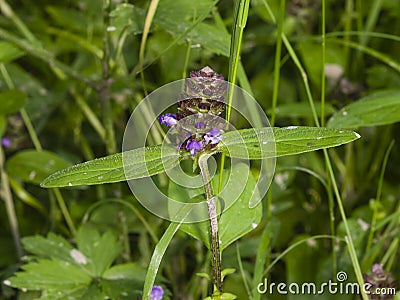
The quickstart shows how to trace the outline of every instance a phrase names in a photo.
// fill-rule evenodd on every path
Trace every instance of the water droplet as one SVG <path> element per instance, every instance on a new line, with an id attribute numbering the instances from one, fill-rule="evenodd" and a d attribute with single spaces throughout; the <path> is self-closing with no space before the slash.
<path id="1" fill-rule="evenodd" d="M 265 145 L 269 142 L 265 141 L 261 144 Z"/>
<path id="2" fill-rule="evenodd" d="M 107 31 L 110 32 L 117 30 L 116 29 L 116 27 L 114 26 L 109 26 L 108 28 L 107 26 Z"/>
<path id="3" fill-rule="evenodd" d="M 35 171 L 31 171 L 29 174 L 29 179 L 32 180 L 36 177 L 36 172 Z"/>
<path id="4" fill-rule="evenodd" d="M 320 140 L 322 139 L 322 137 L 318 137 L 315 139 Z"/>
<path id="5" fill-rule="evenodd" d="M 313 248 L 315 247 L 317 243 L 316 242 L 314 239 L 309 239 L 309 241 L 308 239 L 306 243 L 309 244 L 307 245 Z"/>
<path id="6" fill-rule="evenodd" d="M 357 138 L 361 138 L 361 135 L 356 132 L 355 133 L 355 134 Z"/>
<path id="7" fill-rule="evenodd" d="M 346 116 L 348 114 L 345 110 L 344 112 L 343 110 L 342 115 Z"/>
<path id="8" fill-rule="evenodd" d="M 84 254 L 80 252 L 80 251 L 76 249 L 72 249 L 70 252 L 70 256 L 73 258 L 76 263 L 81 264 L 85 264 L 87 263 L 87 259 Z"/>
<path id="9" fill-rule="evenodd" d="M 12 283 L 8 280 L 4 280 L 3 283 L 5 285 L 10 286 L 11 284 Z"/>
<path id="10" fill-rule="evenodd" d="M 291 130 L 292 129 L 296 129 L 299 127 L 297 126 L 289 126 L 285 129 Z"/>
<path id="11" fill-rule="evenodd" d="M 369 224 L 365 222 L 365 221 L 360 218 L 359 219 L 358 217 L 357 222 L 360 226 L 363 231 L 367 231 L 369 228 Z"/>
<path id="12" fill-rule="evenodd" d="M 98 176 L 97 178 L 98 180 L 102 180 L 103 178 L 103 176 Z"/>
<path id="13" fill-rule="evenodd" d="M 85 175 L 87 175 L 87 172 L 82 173 Z"/>
<path id="14" fill-rule="evenodd" d="M 257 223 L 256 223 L 252 223 L 252 225 L 251 225 L 254 230 L 258 225 Z"/>
<path id="15" fill-rule="evenodd" d="M 72 186 L 72 183 L 70 182 L 69 181 L 68 186 Z"/>

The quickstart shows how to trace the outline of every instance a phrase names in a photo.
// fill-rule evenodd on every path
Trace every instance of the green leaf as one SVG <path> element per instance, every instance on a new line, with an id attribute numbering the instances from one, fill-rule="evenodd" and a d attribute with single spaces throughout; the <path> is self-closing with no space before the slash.
<path id="1" fill-rule="evenodd" d="M 62 28 L 68 29 L 75 32 L 86 33 L 87 28 L 92 28 L 92 30 L 97 31 L 101 28 L 100 23 L 101 18 L 90 18 L 90 20 L 85 16 L 84 12 L 64 6 L 49 6 L 51 5 L 45 7 L 46 12 L 54 22 Z M 73 20 L 73 22 L 70 21 Z"/>
<path id="2" fill-rule="evenodd" d="M 255 159 L 297 154 L 340 145 L 360 138 L 357 133 L 350 131 L 311 127 L 292 127 L 283 128 L 274 128 L 272 133 L 272 128 L 250 129 L 229 132 L 224 134 L 221 143 L 214 149 L 233 157 Z M 42 182 L 41 186 L 45 188 L 109 183 L 140 178 L 155 175 L 175 166 L 179 163 L 177 151 L 171 148 L 163 148 L 159 145 L 150 147 L 137 149 L 104 157 L 73 166 L 51 175 Z M 25 179 L 30 177 L 25 174 Z M 123 160 L 126 164 L 124 169 Z"/>
<path id="3" fill-rule="evenodd" d="M 40 200 L 35 197 L 25 189 L 23 185 L 20 181 L 16 180 L 11 177 L 9 177 L 10 186 L 15 194 L 21 201 L 30 206 L 38 210 L 44 217 L 48 217 L 48 213 L 46 208 L 40 201 Z"/>
<path id="4" fill-rule="evenodd" d="M 51 152 L 47 151 L 25 150 L 19 152 L 10 158 L 7 162 L 6 167 L 7 171 L 10 176 L 16 177 L 26 182 L 29 182 L 37 184 L 51 174 L 61 169 L 68 167 L 71 164 L 66 161 L 57 155 Z"/>
<path id="5" fill-rule="evenodd" d="M 26 101 L 26 95 L 22 92 L 18 90 L 14 89 L 15 90 L 11 90 L 5 91 L 0 93 L 0 115 L 5 115 L 14 113 L 18 111 L 25 105 Z"/>
<path id="6" fill-rule="evenodd" d="M 110 14 L 110 22 L 111 26 L 115 27 L 114 33 L 118 35 L 125 29 L 127 33 L 140 34 L 143 30 L 143 26 L 145 19 L 145 11 L 139 8 L 138 8 L 131 4 L 127 3 L 121 3 L 116 5 L 116 7 Z"/>
<path id="7" fill-rule="evenodd" d="M 17 48 L 12 44 L 8 42 L 2 41 L 0 41 L 0 63 L 9 62 L 14 60 L 24 55 L 24 52 Z"/>
<path id="8" fill-rule="evenodd" d="M 110 267 L 112 263 L 117 257 L 120 253 L 121 249 L 116 236 L 110 231 L 108 231 L 101 236 L 99 232 L 93 228 L 89 226 L 84 225 L 79 228 L 76 239 L 79 251 L 84 255 L 87 260 L 87 269 L 91 271 L 93 277 L 99 277 Z"/>
<path id="9" fill-rule="evenodd" d="M 228 132 L 222 135 L 222 142 L 217 145 L 216 150 L 224 153 L 228 156 L 240 158 L 257 159 L 276 157 L 298 154 L 341 145 L 360 138 L 358 134 L 352 131 L 313 127 L 305 127 L 292 126 L 284 128 L 275 128 L 247 129 Z"/>
<path id="10" fill-rule="evenodd" d="M 136 299 L 135 296 L 137 297 L 139 293 L 138 291 L 143 287 L 144 279 L 146 275 L 146 270 L 135 263 L 128 263 L 126 264 L 118 265 L 111 268 L 105 271 L 102 277 L 101 284 L 105 293 L 112 299 Z"/>
<path id="11" fill-rule="evenodd" d="M 162 28 L 176 38 L 183 37 L 184 34 L 191 39 L 192 44 L 197 44 L 217 54 L 229 56 L 230 35 L 224 27 L 220 27 L 202 22 L 198 24 L 190 30 L 188 30 L 196 20 L 196 18 L 204 18 L 212 11 L 215 1 L 208 0 L 192 2 L 184 0 L 166 0 L 159 3 L 153 22 Z M 142 9 L 129 4 L 124 3 L 119 5 L 111 14 L 111 23 L 116 29 L 117 34 L 126 27 L 129 32 L 140 33 L 143 29 L 143 25 L 146 12 Z"/>
<path id="12" fill-rule="evenodd" d="M 102 277 L 103 278 L 109 280 L 130 280 L 139 282 L 143 283 L 146 272 L 146 270 L 135 263 L 129 263 L 125 264 L 117 265 L 105 271 Z"/>
<path id="13" fill-rule="evenodd" d="M 369 126 L 376 126 L 395 123 L 400 121 L 400 91 L 387 91 L 375 93 L 348 105 L 331 117 L 327 124 L 328 127 L 333 128 L 355 128 Z"/>
<path id="14" fill-rule="evenodd" d="M 37 256 L 42 258 L 57 259 L 71 262 L 75 262 L 74 261 L 70 254 L 73 249 L 72 245 L 62 237 L 53 233 L 49 233 L 47 238 L 38 235 L 34 236 L 24 237 L 22 240 L 23 245 L 25 250 Z"/>
<path id="15" fill-rule="evenodd" d="M 253 208 L 249 208 L 249 201 L 253 194 L 253 191 L 258 194 L 256 187 L 256 181 L 249 170 L 247 164 L 239 163 L 233 167 L 231 177 L 229 172 L 224 172 L 224 183 L 230 177 L 229 188 L 229 193 L 225 197 L 232 195 L 240 195 L 236 201 L 225 211 L 221 215 L 219 219 L 219 235 L 221 251 L 227 247 L 233 242 L 254 229 L 260 222 L 262 215 L 262 206 L 260 205 Z M 202 241 L 209 249 L 209 220 L 196 223 L 181 224 L 181 229 L 193 237 Z M 183 192 L 188 188 L 177 188 L 175 183 L 171 181 L 169 191 L 174 195 L 168 194 L 178 201 L 185 201 L 188 197 L 188 193 Z M 218 188 L 218 184 L 219 178 L 217 174 L 212 181 L 215 192 Z M 240 174 L 249 174 L 244 190 L 242 181 L 245 179 Z"/>
<path id="16" fill-rule="evenodd" d="M 166 168 L 171 168 L 177 165 L 179 162 L 176 151 L 168 148 L 162 149 L 161 145 L 137 149 L 116 154 L 79 164 L 60 171 L 46 178 L 40 185 L 47 188 L 57 187 L 98 184 L 116 182 L 146 177 L 164 172 Z M 125 171 L 123 162 L 125 162 Z M 160 159 L 162 154 L 163 160 Z"/>
<path id="17" fill-rule="evenodd" d="M 9 279 L 9 285 L 22 289 L 33 290 L 47 290 L 52 289 L 63 290 L 76 289 L 88 285 L 91 281 L 93 279 L 80 268 L 68 262 L 57 260 L 40 259 L 36 262 L 32 262 L 22 266 L 23 272 L 17 272 L 14 277 Z"/>

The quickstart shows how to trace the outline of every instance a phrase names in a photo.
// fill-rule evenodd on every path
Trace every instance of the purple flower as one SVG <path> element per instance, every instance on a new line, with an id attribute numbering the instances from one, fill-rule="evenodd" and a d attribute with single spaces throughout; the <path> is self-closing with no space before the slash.
<path id="1" fill-rule="evenodd" d="M 161 286 L 153 286 L 150 296 L 150 300 L 162 300 L 162 299 L 164 292 Z"/>
<path id="2" fill-rule="evenodd" d="M 195 128 L 200 129 L 204 129 L 205 127 L 205 123 L 203 122 L 199 122 L 195 124 Z"/>
<path id="3" fill-rule="evenodd" d="M 161 115 L 159 118 L 159 122 L 160 124 L 164 124 L 170 127 L 171 127 L 177 124 L 178 122 L 175 114 L 168 113 L 164 115 Z"/>
<path id="4" fill-rule="evenodd" d="M 11 147 L 12 143 L 10 138 L 6 137 L 4 137 L 3 139 L 2 137 L 1 143 L 3 147 L 7 148 Z"/>
<path id="5" fill-rule="evenodd" d="M 195 155 L 197 152 L 202 150 L 203 148 L 202 142 L 200 141 L 188 141 L 186 147 L 187 150 L 190 150 L 190 153 L 193 155 Z"/>
<path id="6" fill-rule="evenodd" d="M 221 140 L 222 138 L 220 129 L 214 128 L 213 129 L 206 133 L 204 137 L 204 139 L 206 142 L 206 144 L 214 144 L 212 145 L 219 143 Z"/>

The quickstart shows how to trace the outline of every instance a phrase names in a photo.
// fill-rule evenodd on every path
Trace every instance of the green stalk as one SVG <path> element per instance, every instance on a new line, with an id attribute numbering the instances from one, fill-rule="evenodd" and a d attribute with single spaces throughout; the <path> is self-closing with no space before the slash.
<path id="1" fill-rule="evenodd" d="M 56 198 L 58 204 L 60 208 L 65 220 L 67 224 L 69 229 L 73 236 L 76 236 L 76 229 L 73 222 L 68 210 L 68 209 L 60 191 L 58 188 L 54 188 L 53 191 Z"/>
<path id="2" fill-rule="evenodd" d="M 84 115 L 85 115 L 89 122 L 102 140 L 103 142 L 107 142 L 105 140 L 106 135 L 106 131 L 105 129 L 96 115 L 80 94 L 74 89 L 72 89 L 71 92 L 72 96 L 75 98 L 76 102 Z"/>
<path id="3" fill-rule="evenodd" d="M 20 111 L 22 117 L 25 125 L 26 126 L 31 139 L 34 146 L 37 151 L 42 151 L 43 149 L 30 119 L 24 108 L 23 107 Z M 64 200 L 61 194 L 57 188 L 55 188 L 54 191 L 55 194 L 64 218 L 66 221 L 72 234 L 75 235 L 76 231 L 75 227 L 73 223 Z M 14 89 L 15 87 L 9 74 L 7 70 L 3 64 L 0 64 L 0 70 L 7 84 L 9 89 Z"/>
<path id="4" fill-rule="evenodd" d="M 337 203 L 346 233 L 346 242 L 348 246 L 348 249 L 353 266 L 357 280 L 360 286 L 364 286 L 364 281 L 359 262 L 357 256 L 349 226 L 348 225 L 346 214 L 343 205 L 342 201 L 336 181 L 335 177 L 329 156 L 328 151 L 325 149 L 323 150 L 328 170 L 332 183 L 332 184 L 337 201 Z M 363 289 L 361 289 L 361 296 L 363 300 L 368 300 L 368 297 Z"/>
<path id="5" fill-rule="evenodd" d="M 361 287 L 364 283 L 361 270 L 354 245 L 350 230 L 347 221 L 347 219 L 335 177 L 331 163 L 330 158 L 326 149 L 323 150 L 323 151 L 327 166 L 328 171 L 331 179 L 334 191 L 341 216 L 345 228 L 346 234 L 346 240 L 348 247 L 348 249 L 353 266 L 357 279 L 357 280 Z M 320 123 L 315 108 L 313 99 L 308 81 L 308 77 L 297 56 L 289 41 L 284 33 L 282 33 L 282 38 L 285 45 L 288 51 L 290 56 L 298 69 L 302 77 L 303 83 L 305 87 L 307 96 L 313 115 L 314 121 L 317 127 L 320 127 Z M 274 21 L 276 19 L 271 12 L 272 12 L 267 2 L 264 0 L 264 4 L 269 8 L 267 10 L 271 13 L 271 17 Z M 362 289 L 361 294 L 363 300 L 368 300 L 368 297 Z"/>
<path id="6" fill-rule="evenodd" d="M 230 50 L 229 67 L 228 81 L 231 83 L 230 87 L 228 103 L 227 114 L 226 120 L 229 122 L 231 113 L 231 107 L 233 99 L 233 94 L 234 86 L 236 82 L 238 66 L 239 65 L 240 53 L 243 35 L 244 29 L 246 25 L 248 16 L 249 4 L 250 0 L 237 0 L 236 4 L 235 15 L 234 29 L 232 34 Z"/>
<path id="7" fill-rule="evenodd" d="M 199 157 L 198 163 L 203 181 L 206 196 L 206 200 L 208 209 L 208 213 L 210 221 L 210 246 L 212 254 L 213 283 L 217 293 L 218 292 L 222 292 L 222 281 L 221 268 L 220 249 L 219 244 L 218 225 L 216 205 L 215 199 L 213 191 L 211 184 L 211 179 L 207 163 L 208 158 L 212 155 L 209 154 L 204 154 Z"/>
<path id="8" fill-rule="evenodd" d="M 275 55 L 274 70 L 274 83 L 272 99 L 272 105 L 271 109 L 272 109 L 270 122 L 272 127 L 274 126 L 275 122 L 276 115 L 275 113 L 279 91 L 280 74 L 281 64 L 282 37 L 284 16 L 286 7 L 286 1 L 282 0 L 280 8 L 280 15 L 281 17 L 278 23 L 277 34 L 277 38 Z"/>
<path id="9" fill-rule="evenodd" d="M 110 22 L 110 16 L 111 4 L 110 0 L 103 0 L 103 21 L 104 25 L 103 34 L 103 47 L 102 70 L 102 81 L 98 91 L 102 106 L 103 116 L 103 120 L 105 128 L 105 137 L 107 152 L 108 154 L 112 154 L 116 152 L 116 146 L 115 137 L 112 118 L 112 109 L 110 95 L 110 86 L 111 82 L 110 73 L 110 38 L 109 34 L 108 29 Z"/>
<path id="10" fill-rule="evenodd" d="M 0 144 L 0 164 L 1 180 L 2 196 L 5 202 L 6 209 L 8 217 L 13 238 L 15 246 L 17 251 L 18 259 L 20 259 L 23 255 L 22 245 L 21 245 L 19 229 L 18 220 L 16 215 L 14 203 L 7 174 L 4 169 L 4 157 L 3 148 Z"/>
<path id="11" fill-rule="evenodd" d="M 383 0 L 376 0 L 372 1 L 372 6 L 370 10 L 364 27 L 364 31 L 368 32 L 373 30 L 377 22 L 381 9 L 383 2 Z M 362 46 L 366 46 L 369 40 L 369 37 L 365 35 L 361 35 L 360 38 L 360 43 Z M 362 58 L 362 52 L 358 51 L 356 55 L 355 63 L 354 64 L 355 66 L 359 66 Z"/>
<path id="12" fill-rule="evenodd" d="M 322 8 L 321 33 L 321 55 L 322 59 L 321 86 L 321 126 L 324 127 L 325 125 L 325 104 L 326 82 L 325 75 L 326 53 L 326 0 L 322 0 Z M 329 209 L 329 217 L 331 234 L 334 236 L 336 231 L 335 228 L 335 209 L 334 198 L 332 194 L 332 182 L 329 176 L 327 176 L 328 180 L 326 188 L 328 197 Z M 337 242 L 333 239 L 331 240 L 332 256 L 332 265 L 333 275 L 337 274 L 337 261 L 335 247 Z"/>
<path id="13" fill-rule="evenodd" d="M 249 0 L 237 0 L 235 10 L 235 18 L 233 30 L 231 40 L 229 62 L 229 69 L 228 80 L 231 84 L 229 86 L 229 96 L 226 117 L 227 123 L 228 127 L 231 114 L 233 97 L 233 93 L 236 81 L 239 63 L 241 46 L 243 36 L 243 32 L 247 22 L 249 6 Z M 223 154 L 221 158 L 220 170 L 218 191 L 220 192 L 222 189 L 222 180 L 225 161 L 225 154 Z"/>
<path id="14" fill-rule="evenodd" d="M 144 70 L 143 65 L 144 67 L 144 55 L 148 36 L 152 22 L 158 6 L 159 0 L 151 0 L 149 8 L 146 17 L 144 26 L 142 36 L 139 53 L 139 66 L 143 89 L 146 96 L 147 96 L 147 88 L 145 83 Z"/>
<path id="15" fill-rule="evenodd" d="M 371 224 L 365 252 L 367 255 L 372 245 L 373 237 L 376 230 L 376 225 L 378 217 L 378 208 L 379 208 L 382 191 L 384 176 L 386 168 L 390 153 L 394 145 L 394 141 L 392 140 L 385 154 L 384 160 L 383 161 L 379 180 L 376 198 L 374 208 Z"/>
<path id="16" fill-rule="evenodd" d="M 243 283 L 244 283 L 245 289 L 247 293 L 248 299 L 252 299 L 251 291 L 248 284 L 246 277 L 246 273 L 243 267 L 242 260 L 241 262 L 241 257 L 239 244 L 240 243 L 236 242 L 236 257 L 238 262 L 239 268 Z"/>
<path id="17" fill-rule="evenodd" d="M 40 43 L 37 39 L 32 33 L 29 29 L 14 12 L 13 10 L 8 4 L 5 0 L 0 0 L 0 8 L 3 15 L 8 18 L 12 20 L 12 21 L 25 38 L 31 43 L 40 44 Z"/>
<path id="18" fill-rule="evenodd" d="M 322 13 L 321 28 L 321 52 L 322 62 L 321 83 L 321 126 L 324 127 L 325 125 L 325 97 L 326 83 L 325 74 L 326 52 L 326 0 L 322 0 L 322 10 L 321 15 Z"/>
<path id="19" fill-rule="evenodd" d="M 64 64 L 56 59 L 52 53 L 37 45 L 15 36 L 7 31 L 0 28 L 0 38 L 11 43 L 25 52 L 30 55 L 37 58 L 43 62 L 51 68 L 57 76 L 63 78 L 67 75 L 72 78 L 78 81 L 86 84 L 91 87 L 95 87 L 96 86 L 95 82 L 88 78 L 83 76 L 72 68 Z"/>
<path id="20" fill-rule="evenodd" d="M 346 0 L 345 8 L 344 29 L 344 36 L 343 38 L 345 43 L 350 42 L 350 35 L 348 34 L 352 29 L 352 19 L 353 9 L 354 7 L 353 0 Z M 349 71 L 350 51 L 349 47 L 345 44 L 344 51 L 345 65 L 345 69 Z"/>

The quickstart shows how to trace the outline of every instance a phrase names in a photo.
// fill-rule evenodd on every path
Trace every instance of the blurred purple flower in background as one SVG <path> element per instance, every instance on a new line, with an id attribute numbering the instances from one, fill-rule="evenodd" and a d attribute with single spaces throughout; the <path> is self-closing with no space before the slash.
<path id="1" fill-rule="evenodd" d="M 11 147 L 12 143 L 10 138 L 6 137 L 4 137 L 3 139 L 2 137 L 1 143 L 3 147 L 7 148 Z"/>
<path id="2" fill-rule="evenodd" d="M 161 286 L 153 286 L 150 296 L 150 300 L 162 300 L 162 299 L 164 292 Z"/>

